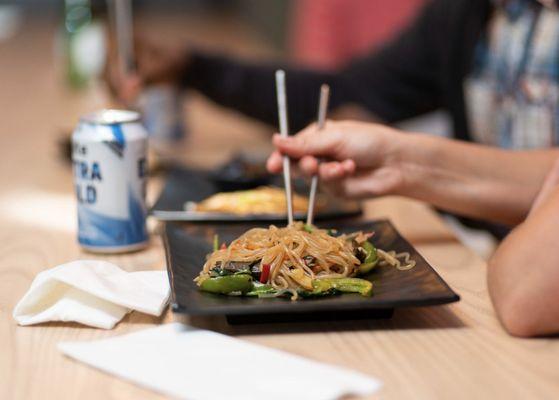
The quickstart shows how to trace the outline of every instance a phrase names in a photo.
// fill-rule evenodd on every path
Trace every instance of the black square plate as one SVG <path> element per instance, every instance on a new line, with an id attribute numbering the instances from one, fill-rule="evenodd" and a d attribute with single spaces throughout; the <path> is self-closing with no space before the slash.
<path id="1" fill-rule="evenodd" d="M 343 294 L 327 297 L 294 301 L 279 298 L 265 299 L 224 296 L 201 292 L 193 281 L 203 266 L 206 254 L 210 252 L 212 239 L 215 233 L 219 234 L 221 240 L 230 242 L 248 229 L 256 225 L 225 225 L 219 226 L 166 223 L 164 237 L 167 259 L 167 265 L 172 291 L 172 311 L 194 315 L 225 315 L 229 317 L 245 318 L 250 315 L 261 321 L 263 316 L 291 316 L 295 319 L 306 318 L 310 315 L 342 314 L 355 313 L 364 315 L 378 313 L 386 317 L 384 311 L 402 307 L 429 306 L 449 303 L 459 301 L 459 296 L 453 291 L 425 260 L 399 233 L 388 220 L 378 221 L 336 221 L 334 227 L 331 222 L 329 227 L 337 228 L 340 232 L 367 231 L 374 231 L 373 242 L 379 248 L 401 252 L 409 252 L 417 264 L 414 268 L 407 271 L 400 271 L 390 267 L 380 267 L 365 278 L 373 281 L 373 296 L 365 297 L 355 294 Z"/>
<path id="2" fill-rule="evenodd" d="M 223 213 L 214 213 L 190 211 L 185 210 L 185 202 L 199 202 L 212 195 L 221 191 L 220 187 L 212 178 L 212 172 L 200 170 L 181 168 L 174 168 L 169 173 L 164 188 L 155 204 L 149 212 L 159 220 L 167 221 L 204 222 L 247 222 L 251 221 L 270 222 L 282 222 L 286 220 L 286 214 L 257 214 L 243 215 Z M 324 209 L 316 211 L 316 220 L 338 218 L 358 215 L 362 212 L 357 202 L 341 202 L 331 197 L 326 197 L 326 204 Z M 296 192 L 308 196 L 308 187 L 302 180 L 294 180 L 294 187 Z M 273 177 L 269 183 L 273 186 L 282 186 L 281 177 Z M 302 220 L 307 216 L 296 213 L 295 217 Z"/>

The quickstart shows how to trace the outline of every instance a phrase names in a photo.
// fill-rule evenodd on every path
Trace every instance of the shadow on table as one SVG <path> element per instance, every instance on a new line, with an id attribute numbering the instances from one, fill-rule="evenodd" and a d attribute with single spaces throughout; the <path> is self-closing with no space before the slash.
<path id="1" fill-rule="evenodd" d="M 430 307 L 403 309 L 397 310 L 391 318 L 380 319 L 338 320 L 329 320 L 306 322 L 282 322 L 261 324 L 257 323 L 230 325 L 224 317 L 185 317 L 175 316 L 177 320 L 199 328 L 212 330 L 229 335 L 248 335 L 306 333 L 332 331 L 341 332 L 345 331 L 378 330 L 449 329 L 463 328 L 467 326 L 456 316 L 448 306 L 440 306 L 438 307 Z"/>

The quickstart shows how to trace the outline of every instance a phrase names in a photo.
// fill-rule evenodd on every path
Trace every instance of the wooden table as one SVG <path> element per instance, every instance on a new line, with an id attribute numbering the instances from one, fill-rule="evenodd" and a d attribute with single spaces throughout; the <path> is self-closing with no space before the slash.
<path id="1" fill-rule="evenodd" d="M 70 93 L 57 82 L 52 57 L 52 27 L 32 23 L 28 30 L 11 41 L 0 44 L 0 314 L 0 399 L 138 399 L 157 398 L 161 396 L 110 376 L 64 357 L 55 349 L 58 341 L 99 339 L 150 327 L 174 320 L 170 311 L 159 319 L 132 312 L 112 332 L 65 323 L 53 323 L 32 327 L 18 327 L 11 316 L 12 310 L 38 272 L 70 260 L 94 257 L 81 251 L 75 241 L 75 213 L 70 166 L 58 158 L 56 141 L 64 131 L 72 128 L 80 113 L 107 105 L 102 88 L 94 88 L 84 93 Z M 399 310 L 391 320 L 353 323 L 321 323 L 312 325 L 281 325 L 231 328 L 219 319 L 185 321 L 196 325 L 225 332 L 241 338 L 324 362 L 345 366 L 379 378 L 385 386 L 375 398 L 390 399 L 550 399 L 559 397 L 559 341 L 555 339 L 522 340 L 509 337 L 496 320 L 486 289 L 485 263 L 457 241 L 437 215 L 424 204 L 395 198 L 387 198 L 366 203 L 367 218 L 389 217 L 463 299 L 458 303 L 440 307 Z M 187 107 L 192 136 L 183 156 L 192 164 L 209 165 L 224 159 L 242 143 L 250 143 L 250 150 L 269 151 L 267 128 L 212 105 L 195 95 Z M 161 240 L 154 234 L 149 248 L 139 253 L 105 257 L 128 270 L 165 269 Z M 151 185 L 151 198 L 156 194 L 157 185 Z M 151 229 L 158 230 L 152 220 Z"/>

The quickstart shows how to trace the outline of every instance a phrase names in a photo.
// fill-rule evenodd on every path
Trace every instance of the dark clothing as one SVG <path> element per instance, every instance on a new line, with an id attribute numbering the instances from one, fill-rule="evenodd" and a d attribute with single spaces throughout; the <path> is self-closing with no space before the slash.
<path id="1" fill-rule="evenodd" d="M 437 109 L 446 109 L 452 117 L 455 138 L 470 140 L 462 82 L 472 69 L 474 50 L 491 15 L 492 7 L 490 0 L 433 0 L 424 9 L 413 24 L 391 43 L 379 51 L 366 57 L 356 60 L 340 71 L 332 73 L 271 64 L 244 63 L 229 58 L 201 53 L 193 53 L 191 62 L 184 75 L 183 85 L 200 91 L 219 104 L 241 111 L 247 115 L 277 125 L 277 111 L 274 72 L 279 67 L 285 68 L 291 133 L 295 133 L 316 119 L 319 90 L 321 83 L 328 83 L 331 87 L 331 109 L 346 104 L 358 104 L 388 123 L 410 118 Z"/>

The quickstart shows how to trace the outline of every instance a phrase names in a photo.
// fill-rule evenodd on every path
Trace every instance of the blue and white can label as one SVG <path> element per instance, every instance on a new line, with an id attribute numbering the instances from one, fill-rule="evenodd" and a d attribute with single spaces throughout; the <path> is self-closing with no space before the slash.
<path id="1" fill-rule="evenodd" d="M 114 110 L 104 110 L 84 116 L 80 121 L 72 137 L 72 154 L 76 196 L 78 205 L 78 242 L 85 248 L 91 251 L 106 252 L 126 252 L 144 247 L 147 243 L 145 192 L 147 173 L 147 133 L 139 121 L 140 115 L 134 111 Z"/>

